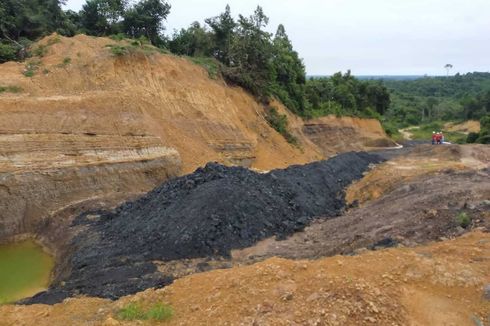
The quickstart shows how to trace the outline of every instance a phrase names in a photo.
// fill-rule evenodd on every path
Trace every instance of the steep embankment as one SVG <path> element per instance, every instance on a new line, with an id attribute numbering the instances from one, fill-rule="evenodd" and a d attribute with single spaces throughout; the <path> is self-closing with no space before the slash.
<path id="1" fill-rule="evenodd" d="M 353 149 L 345 144 L 332 150 L 328 148 L 331 141 L 322 142 L 323 135 L 313 137 L 313 143 L 303 131 L 303 122 L 290 114 L 291 128 L 299 140 L 300 147 L 292 146 L 265 121 L 263 106 L 241 89 L 228 87 L 223 81 L 210 79 L 206 70 L 184 58 L 161 54 L 154 49 L 146 49 L 122 56 L 115 56 L 107 46 L 117 44 L 113 40 L 79 35 L 73 38 L 65 38 L 53 35 L 33 46 L 37 55 L 22 63 L 7 63 L 0 65 L 0 86 L 10 86 L 9 91 L 0 93 L 0 241 L 10 235 L 35 231 L 44 224 L 46 218 L 90 201 L 112 204 L 149 190 L 168 178 L 190 172 L 210 161 L 215 161 L 229 165 L 236 164 L 265 170 L 314 161 L 336 152 Z M 274 103 L 282 111 L 286 110 L 278 103 Z M 333 119 L 330 125 L 336 125 L 337 120 Z M 381 130 L 380 138 L 387 139 Z"/>
<path id="2" fill-rule="evenodd" d="M 319 118 L 308 121 L 303 124 L 302 129 L 303 133 L 327 155 L 343 152 L 347 150 L 355 151 L 366 150 L 370 150 L 382 147 L 394 147 L 398 145 L 387 137 L 379 121 L 375 119 L 363 119 L 351 117 L 336 117 L 331 115 L 326 117 Z"/>

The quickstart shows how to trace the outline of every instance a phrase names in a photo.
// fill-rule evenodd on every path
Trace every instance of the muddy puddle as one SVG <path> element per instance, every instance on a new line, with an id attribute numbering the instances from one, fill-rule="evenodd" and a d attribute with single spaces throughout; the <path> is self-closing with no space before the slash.
<path id="1" fill-rule="evenodd" d="M 54 260 L 51 256 L 44 252 L 42 248 L 34 242 L 29 240 L 29 241 L 20 242 L 6 245 L 0 245 L 0 304 L 11 303 L 24 298 L 29 297 L 47 288 L 49 284 L 50 276 L 51 271 L 54 265 Z"/>

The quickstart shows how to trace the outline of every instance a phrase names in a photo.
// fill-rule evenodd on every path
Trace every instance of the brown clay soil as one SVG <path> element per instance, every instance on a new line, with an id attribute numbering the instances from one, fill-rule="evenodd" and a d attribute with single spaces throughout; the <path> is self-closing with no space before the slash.
<path id="1" fill-rule="evenodd" d="M 357 256 L 336 256 L 314 261 L 294 261 L 275 258 L 253 265 L 192 275 L 178 280 L 171 286 L 158 290 L 151 290 L 113 302 L 107 300 L 86 298 L 71 299 L 53 306 L 40 305 L 30 306 L 0 306 L 1 325 L 122 325 L 158 324 L 153 322 L 122 322 L 117 319 L 117 310 L 130 302 L 138 302 L 145 308 L 156 302 L 164 302 L 174 307 L 174 317 L 164 325 L 421 325 L 475 325 L 477 321 L 484 325 L 490 321 L 490 302 L 483 299 L 483 286 L 490 283 L 490 234 L 481 232 L 473 232 L 456 239 L 417 248 L 400 248 L 364 253 Z"/>

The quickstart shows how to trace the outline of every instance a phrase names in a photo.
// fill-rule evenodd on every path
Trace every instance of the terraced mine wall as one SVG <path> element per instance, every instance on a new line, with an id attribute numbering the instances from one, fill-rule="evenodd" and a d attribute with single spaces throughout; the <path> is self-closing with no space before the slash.
<path id="1" fill-rule="evenodd" d="M 137 119 L 124 124 L 123 122 L 128 113 L 120 109 L 114 117 L 118 122 L 105 124 L 100 114 L 105 111 L 96 106 L 91 110 L 80 108 L 81 102 L 75 101 L 68 105 L 71 109 L 65 110 L 67 102 L 54 99 L 35 101 L 19 102 L 12 99 L 0 100 L 0 242 L 8 240 L 12 236 L 28 233 L 36 234 L 38 229 L 61 211 L 88 201 L 101 200 L 109 200 L 122 203 L 133 195 L 140 195 L 152 189 L 160 183 L 181 173 L 181 161 L 179 153 L 173 148 L 165 146 L 160 138 L 143 133 L 139 127 L 141 123 Z"/>
<path id="2" fill-rule="evenodd" d="M 303 229 L 314 217 L 323 216 L 332 218 L 341 214 L 345 206 L 344 188 L 354 181 L 361 178 L 370 165 L 382 161 L 381 157 L 373 154 L 352 152 L 340 155 L 328 160 L 261 174 L 239 167 L 228 167 L 211 163 L 189 175 L 168 181 L 138 200 L 124 204 L 112 212 L 91 212 L 83 214 L 75 220 L 73 228 L 81 230 L 70 244 L 70 253 L 62 260 L 68 264 L 50 289 L 30 299 L 26 303 L 56 303 L 67 297 L 79 294 L 113 299 L 154 287 L 162 287 L 173 280 L 156 269 L 155 261 L 165 262 L 198 257 L 228 257 L 231 250 L 250 246 L 263 239 L 273 236 L 281 238 Z"/>

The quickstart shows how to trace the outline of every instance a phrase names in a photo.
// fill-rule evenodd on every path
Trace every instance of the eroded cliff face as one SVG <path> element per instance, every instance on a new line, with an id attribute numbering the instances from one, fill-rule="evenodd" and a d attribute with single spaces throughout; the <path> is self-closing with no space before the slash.
<path id="1" fill-rule="evenodd" d="M 370 150 L 382 147 L 393 147 L 398 145 L 387 137 L 379 121 L 375 119 L 363 119 L 351 117 L 343 117 L 328 116 L 311 120 L 304 123 L 302 127 L 303 133 L 315 144 L 321 149 L 326 156 L 347 151 L 353 151 Z"/>
<path id="2" fill-rule="evenodd" d="M 337 125 L 340 120 L 333 118 L 320 123 L 323 132 L 312 132 L 311 122 L 304 124 L 302 120 L 288 113 L 293 133 L 299 138 L 300 146 L 289 145 L 283 137 L 270 127 L 265 119 L 263 106 L 240 88 L 229 87 L 220 79 L 212 80 L 204 69 L 183 58 L 157 53 L 136 53 L 115 57 L 107 46 L 117 42 L 104 38 L 97 38 L 80 35 L 69 39 L 53 35 L 38 42 L 46 48 L 44 56 L 31 58 L 25 63 L 7 63 L 0 65 L 0 86 L 17 86 L 22 90 L 17 93 L 0 93 L 0 240 L 10 235 L 33 231 L 46 219 L 69 207 L 95 199 L 114 198 L 113 203 L 150 190 L 170 177 L 190 172 L 210 161 L 265 170 L 310 162 L 341 151 L 355 149 L 348 146 L 348 141 L 334 145 L 330 138 L 327 125 Z M 35 67 L 33 78 L 25 77 L 23 72 L 29 62 Z M 274 103 L 283 112 L 287 111 L 280 103 Z M 379 133 L 379 138 L 386 139 L 386 135 Z"/>
<path id="3" fill-rule="evenodd" d="M 129 114 L 123 110 L 111 113 L 105 112 L 113 121 L 105 119 L 104 111 L 95 105 L 85 110 L 86 105 L 82 99 L 38 98 L 8 98 L 0 98 L 0 239 L 19 233 L 34 233 L 48 219 L 60 211 L 88 200 L 101 199 L 110 199 L 115 202 L 146 192 L 168 178 L 179 175 L 181 171 L 181 162 L 179 153 L 173 148 L 163 145 L 160 138 L 139 132 L 144 124 L 136 119 L 129 119 Z M 128 119 L 127 123 L 116 122 Z"/>

